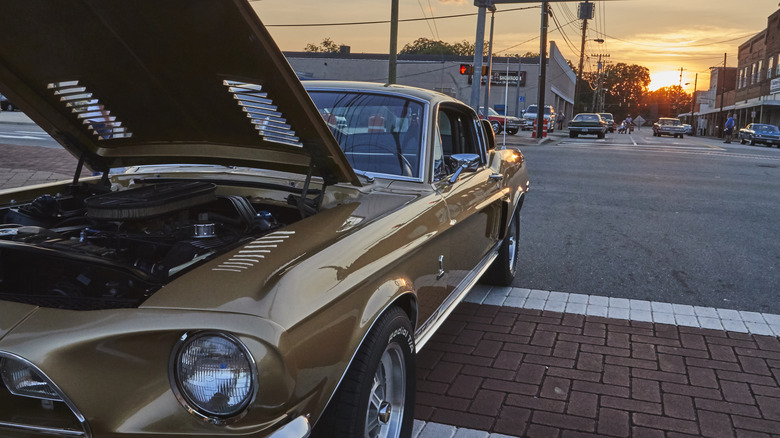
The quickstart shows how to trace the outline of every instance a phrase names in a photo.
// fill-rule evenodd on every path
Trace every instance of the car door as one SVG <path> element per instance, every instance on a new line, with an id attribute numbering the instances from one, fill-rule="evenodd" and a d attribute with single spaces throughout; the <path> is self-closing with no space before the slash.
<path id="1" fill-rule="evenodd" d="M 501 189 L 500 176 L 495 175 L 487 164 L 486 142 L 480 123 L 469 109 L 458 105 L 440 105 L 436 119 L 441 135 L 445 159 L 451 162 L 435 183 L 437 190 L 441 193 L 446 204 L 450 223 L 448 238 L 450 242 L 450 258 L 443 263 L 447 273 L 448 291 L 459 293 L 459 287 L 469 280 L 469 275 L 499 240 L 501 219 L 501 201 L 505 196 Z M 470 154 L 479 158 L 479 165 L 475 171 L 463 171 L 456 179 L 452 177 L 457 171 L 452 164 L 452 156 Z"/>

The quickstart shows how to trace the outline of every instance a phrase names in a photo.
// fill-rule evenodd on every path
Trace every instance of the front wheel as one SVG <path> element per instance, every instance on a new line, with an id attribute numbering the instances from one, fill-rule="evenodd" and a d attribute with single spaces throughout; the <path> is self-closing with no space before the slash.
<path id="1" fill-rule="evenodd" d="M 509 225 L 506 236 L 504 238 L 499 249 L 499 255 L 493 262 L 481 279 L 484 283 L 496 286 L 511 286 L 517 272 L 518 266 L 518 240 L 520 224 L 518 207 Z"/>
<path id="2" fill-rule="evenodd" d="M 744 145 L 745 144 L 747 143 L 746 139 L 743 137 L 741 137 L 740 140 L 740 144 Z"/>
<path id="3" fill-rule="evenodd" d="M 570 130 L 569 135 L 569 137 L 572 138 L 576 138 L 578 137 L 578 133 L 576 132 L 571 132 Z"/>
<path id="4" fill-rule="evenodd" d="M 492 121 L 491 124 L 494 134 L 496 134 L 496 135 L 502 132 L 502 127 L 500 123 L 496 121 Z"/>
<path id="5" fill-rule="evenodd" d="M 514 135 L 518 132 L 517 129 L 512 130 L 508 129 L 507 130 L 507 134 L 512 135 Z"/>
<path id="6" fill-rule="evenodd" d="M 367 336 L 354 358 L 341 384 L 314 431 L 313 437 L 362 438 L 399 438 L 411 436 L 415 398 L 414 334 L 410 321 L 404 310 L 392 306 L 378 320 Z"/>
<path id="7" fill-rule="evenodd" d="M 755 140 L 751 138 L 750 140 L 750 144 L 751 146 L 755 146 L 756 144 Z"/>

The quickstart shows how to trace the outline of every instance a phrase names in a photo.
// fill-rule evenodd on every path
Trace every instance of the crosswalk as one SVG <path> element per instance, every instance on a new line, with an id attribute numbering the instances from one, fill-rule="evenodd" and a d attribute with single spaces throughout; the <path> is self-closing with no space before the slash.
<path id="1" fill-rule="evenodd" d="M 744 152 L 724 149 L 718 146 L 703 143 L 677 142 L 649 142 L 645 139 L 634 140 L 630 138 L 631 143 L 616 143 L 613 139 L 607 138 L 605 139 L 567 139 L 559 142 L 556 146 L 580 150 L 601 150 L 636 152 L 665 153 L 711 156 L 716 157 L 741 158 L 775 161 L 780 161 L 780 154 L 767 155 L 754 153 L 748 151 Z"/>
<path id="2" fill-rule="evenodd" d="M 51 140 L 51 137 L 47 133 L 40 130 L 12 130 L 8 131 L 0 132 L 0 139 L 28 140 Z"/>

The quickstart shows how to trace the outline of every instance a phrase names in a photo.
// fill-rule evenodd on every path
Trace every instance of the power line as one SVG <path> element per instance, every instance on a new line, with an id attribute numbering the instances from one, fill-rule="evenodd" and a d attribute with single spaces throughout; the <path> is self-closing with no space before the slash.
<path id="1" fill-rule="evenodd" d="M 715 45 L 730 42 L 742 39 L 751 36 L 755 35 L 755 32 L 750 32 L 752 33 L 743 36 L 737 37 L 731 39 L 708 43 L 696 44 L 686 44 L 687 47 L 702 47 Z M 658 48 L 658 44 L 647 44 L 630 41 L 615 37 L 602 32 L 595 31 L 602 36 L 630 44 L 648 47 Z"/>
<path id="2" fill-rule="evenodd" d="M 265 27 L 318 27 L 341 26 L 366 25 L 389 24 L 391 20 L 381 20 L 377 21 L 348 22 L 330 23 L 317 23 L 295 24 L 266 24 Z M 512 12 L 533 9 L 539 9 L 541 6 L 529 6 L 527 7 L 520 7 L 501 10 L 497 10 L 496 13 Z M 442 16 L 436 18 L 440 20 L 445 19 L 469 17 L 478 15 L 475 13 L 468 13 L 466 14 L 458 14 Z M 422 18 L 400 19 L 399 22 L 412 22 L 432 20 L 435 18 L 432 18 L 426 17 Z"/>
<path id="3" fill-rule="evenodd" d="M 434 32 L 432 27 L 431 26 L 431 22 L 428 18 L 422 5 L 421 0 L 418 0 L 418 4 L 425 20 L 430 32 L 434 39 L 438 39 L 437 35 Z"/>

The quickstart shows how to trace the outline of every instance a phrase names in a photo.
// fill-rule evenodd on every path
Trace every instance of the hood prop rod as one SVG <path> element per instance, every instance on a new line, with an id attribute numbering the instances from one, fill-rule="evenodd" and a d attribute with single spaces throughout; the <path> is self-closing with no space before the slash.
<path id="1" fill-rule="evenodd" d="M 288 196 L 288 204 L 297 206 L 300 215 L 302 219 L 315 214 L 319 211 L 324 195 L 327 184 L 323 182 L 322 188 L 316 198 L 312 199 L 307 198 L 313 173 L 314 164 L 311 162 L 309 167 L 300 197 L 292 194 Z"/>

